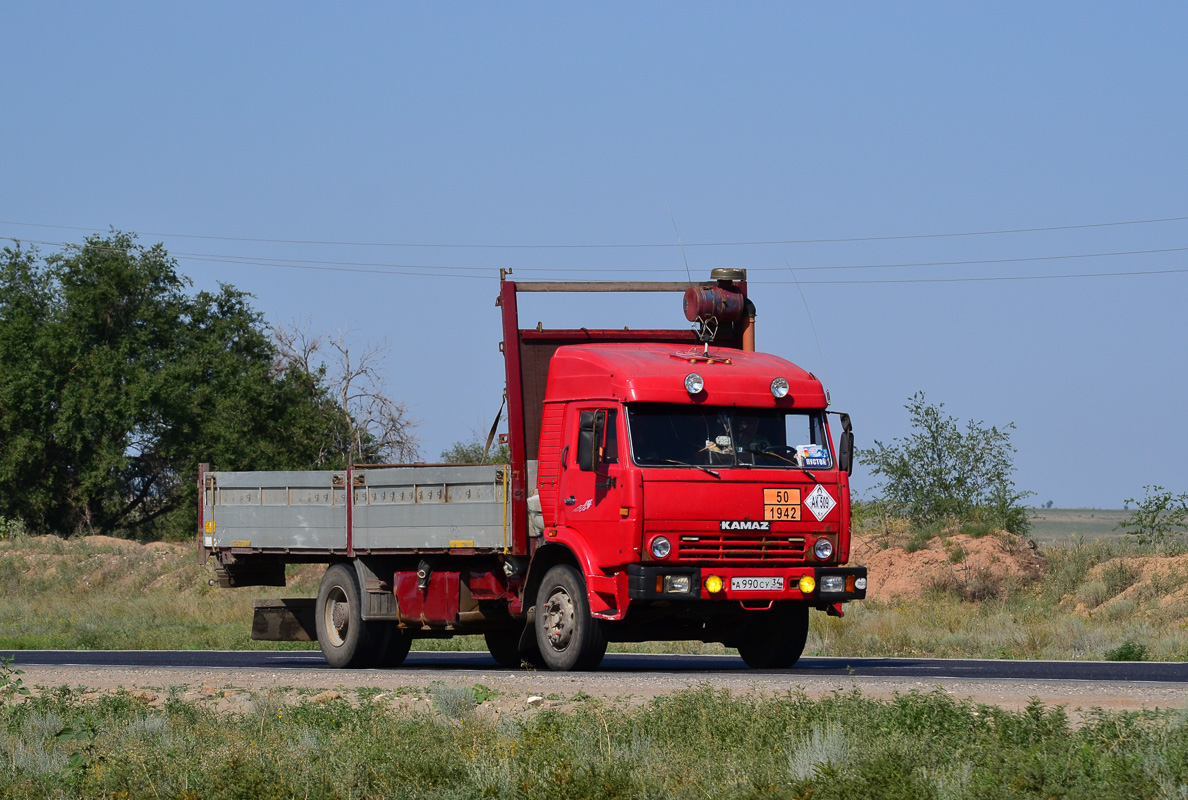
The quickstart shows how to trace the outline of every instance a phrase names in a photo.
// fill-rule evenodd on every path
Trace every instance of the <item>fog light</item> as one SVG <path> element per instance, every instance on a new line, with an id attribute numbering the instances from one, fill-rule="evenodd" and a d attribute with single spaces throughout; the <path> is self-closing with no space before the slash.
<path id="1" fill-rule="evenodd" d="M 815 556 L 819 560 L 828 560 L 833 554 L 833 546 L 830 540 L 826 538 L 820 538 L 815 543 L 813 548 Z"/>
<path id="2" fill-rule="evenodd" d="M 691 395 L 696 395 L 702 392 L 704 388 L 704 379 L 697 373 L 689 373 L 684 380 L 684 385 L 687 391 Z"/>
<path id="3" fill-rule="evenodd" d="M 709 594 L 718 594 L 723 590 L 724 586 L 723 579 L 715 575 L 710 575 L 705 582 L 705 588 Z"/>
<path id="4" fill-rule="evenodd" d="M 671 545 L 668 539 L 662 536 L 658 536 L 652 540 L 650 547 L 650 551 L 653 556 L 658 559 L 664 559 L 671 553 Z"/>
<path id="5" fill-rule="evenodd" d="M 799 588 L 802 594 L 810 594 L 816 589 L 816 583 L 814 578 L 810 575 L 804 575 L 799 581 Z"/>
<path id="6" fill-rule="evenodd" d="M 867 577 L 858 577 L 855 582 L 855 588 L 858 590 L 865 591 L 867 587 Z"/>
<path id="7" fill-rule="evenodd" d="M 821 593 L 832 592 L 839 592 L 844 591 L 844 586 L 845 580 L 844 576 L 838 575 L 831 575 L 829 576 L 823 576 L 820 587 Z"/>

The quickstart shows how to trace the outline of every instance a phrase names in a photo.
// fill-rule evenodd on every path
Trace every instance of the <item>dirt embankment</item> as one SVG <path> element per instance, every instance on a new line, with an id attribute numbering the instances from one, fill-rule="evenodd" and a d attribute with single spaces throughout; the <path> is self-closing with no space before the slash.
<path id="1" fill-rule="evenodd" d="M 890 600 L 896 598 L 917 598 L 936 588 L 958 590 L 971 599 L 984 599 L 1032 583 L 1044 574 L 1046 562 L 1033 541 L 1002 531 L 975 538 L 965 534 L 941 535 L 913 550 L 908 535 L 859 535 L 854 537 L 850 561 L 867 566 L 869 573 L 868 598 L 876 600 Z"/>
<path id="2" fill-rule="evenodd" d="M 877 601 L 919 598 L 934 589 L 953 591 L 972 601 L 1001 597 L 1043 580 L 1048 571 L 1048 560 L 1033 540 L 1000 531 L 976 538 L 963 534 L 943 534 L 915 547 L 908 533 L 855 536 L 851 553 L 851 562 L 866 565 L 869 571 L 868 598 Z M 1059 609 L 1086 619 L 1100 616 L 1109 621 L 1142 619 L 1160 623 L 1188 618 L 1188 554 L 1170 555 L 1116 555 L 1092 566 L 1059 602 Z"/>
<path id="3" fill-rule="evenodd" d="M 1156 556 L 1144 555 L 1117 557 L 1096 565 L 1091 569 L 1077 592 L 1064 598 L 1061 606 L 1086 619 L 1100 614 L 1109 618 L 1188 619 L 1188 553 L 1174 556 Z"/>

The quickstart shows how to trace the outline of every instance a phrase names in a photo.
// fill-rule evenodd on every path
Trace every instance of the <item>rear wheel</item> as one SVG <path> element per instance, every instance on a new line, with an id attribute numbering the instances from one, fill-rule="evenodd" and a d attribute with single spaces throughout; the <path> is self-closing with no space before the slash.
<path id="1" fill-rule="evenodd" d="M 521 666 L 523 658 L 519 650 L 519 644 L 522 632 L 512 629 L 503 629 L 494 631 L 488 631 L 484 636 L 489 653 L 499 665 L 516 670 Z"/>
<path id="2" fill-rule="evenodd" d="M 517 669 L 526 664 L 533 668 L 544 668 L 544 664 L 537 645 L 534 631 L 529 631 L 529 642 L 526 649 L 521 649 L 524 639 L 524 628 L 494 631 L 485 633 L 485 641 L 490 654 L 500 665 L 508 668 Z"/>
<path id="3" fill-rule="evenodd" d="M 596 668 L 605 654 L 607 641 L 600 621 L 592 618 L 584 581 L 577 570 L 567 565 L 557 565 L 547 571 L 537 593 L 535 619 L 536 639 L 543 664 L 553 671 L 587 670 Z"/>
<path id="4" fill-rule="evenodd" d="M 399 667 L 405 660 L 410 650 L 413 637 L 406 631 L 399 628 L 396 622 L 376 623 L 383 626 L 384 630 L 377 666 L 387 668 Z"/>
<path id="5" fill-rule="evenodd" d="M 322 579 L 315 608 L 316 630 L 320 647 L 329 665 L 336 668 L 358 668 L 374 666 L 380 657 L 384 632 L 379 624 L 363 622 L 361 615 L 361 596 L 353 569 L 348 564 L 335 564 L 328 568 Z"/>
<path id="6" fill-rule="evenodd" d="M 780 606 L 768 612 L 756 615 L 757 619 L 750 624 L 743 640 L 738 643 L 739 654 L 751 669 L 773 669 L 790 668 L 799 660 L 805 646 L 809 626 L 808 617 L 809 608 L 805 605 Z"/>

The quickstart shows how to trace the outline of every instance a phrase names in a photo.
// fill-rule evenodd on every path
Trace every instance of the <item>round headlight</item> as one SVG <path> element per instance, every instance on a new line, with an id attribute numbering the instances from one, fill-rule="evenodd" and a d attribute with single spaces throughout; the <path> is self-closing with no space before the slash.
<path id="1" fill-rule="evenodd" d="M 771 383 L 770 389 L 773 396 L 778 399 L 787 396 L 789 389 L 789 384 L 786 378 L 780 377 L 776 377 Z"/>
<path id="2" fill-rule="evenodd" d="M 702 376 L 697 373 L 689 373 L 684 380 L 684 385 L 687 392 L 691 395 L 696 395 L 702 392 L 704 388 L 704 381 Z"/>
<path id="3" fill-rule="evenodd" d="M 813 549 L 815 555 L 818 560 L 828 560 L 833 554 L 833 546 L 830 540 L 826 538 L 819 538 L 815 543 Z"/>
<path id="4" fill-rule="evenodd" d="M 664 559 L 671 553 L 671 544 L 667 538 L 663 536 L 658 536 L 652 540 L 650 547 L 651 554 L 658 559 Z"/>
<path id="5" fill-rule="evenodd" d="M 705 588 L 709 594 L 718 594 L 723 590 L 724 586 L 723 579 L 715 575 L 710 575 L 705 582 Z"/>
<path id="6" fill-rule="evenodd" d="M 802 594 L 810 594 L 815 590 L 816 586 L 815 579 L 809 575 L 804 575 L 799 581 L 799 588 Z"/>

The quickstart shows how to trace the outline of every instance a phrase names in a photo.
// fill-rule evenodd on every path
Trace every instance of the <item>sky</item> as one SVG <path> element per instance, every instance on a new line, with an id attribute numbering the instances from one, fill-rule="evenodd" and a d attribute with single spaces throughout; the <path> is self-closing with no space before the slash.
<path id="1" fill-rule="evenodd" d="M 1014 427 L 1017 488 L 1035 493 L 1027 503 L 1116 508 L 1151 484 L 1188 492 L 1185 343 L 1188 338 L 1188 5 L 1181 3 L 605 3 L 384 3 L 0 4 L 5 43 L 0 55 L 0 236 L 51 252 L 113 227 L 165 245 L 198 290 L 228 283 L 251 293 L 266 320 L 385 348 L 386 391 L 407 403 L 428 461 L 454 442 L 486 433 L 503 391 L 497 292 L 500 267 L 519 279 L 702 280 L 714 266 L 746 268 L 757 309 L 757 347 L 797 362 L 823 379 L 835 409 L 851 413 L 859 448 L 910 434 L 905 402 L 918 391 L 959 419 Z M 531 295 L 520 302 L 524 326 L 686 327 L 678 295 Z M 871 497 L 875 480 L 859 462 L 854 487 Z"/>

